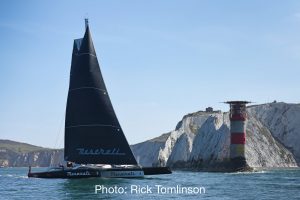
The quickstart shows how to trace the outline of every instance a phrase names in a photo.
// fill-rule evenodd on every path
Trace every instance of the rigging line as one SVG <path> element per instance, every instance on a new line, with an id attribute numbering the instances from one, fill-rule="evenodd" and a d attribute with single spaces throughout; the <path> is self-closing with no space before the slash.
<path id="1" fill-rule="evenodd" d="M 60 139 L 59 142 L 58 147 L 62 145 L 62 143 L 64 140 L 65 139 Z M 65 149 L 63 148 L 65 147 L 61 148 L 61 150 Z"/>
<path id="2" fill-rule="evenodd" d="M 60 124 L 58 128 L 58 130 L 55 141 L 55 145 L 54 148 L 57 149 L 58 147 L 58 143 L 60 143 L 59 140 L 62 130 L 62 129 L 64 118 L 65 112 L 62 116 L 61 121 L 60 119 Z"/>

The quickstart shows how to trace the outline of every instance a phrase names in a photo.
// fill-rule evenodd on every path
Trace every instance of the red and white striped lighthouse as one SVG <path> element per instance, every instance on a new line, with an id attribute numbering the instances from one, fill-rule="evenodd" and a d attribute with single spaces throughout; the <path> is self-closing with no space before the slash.
<path id="1" fill-rule="evenodd" d="M 250 103 L 252 102 L 244 101 L 227 101 L 229 102 L 224 102 L 230 105 L 230 129 L 231 135 L 230 154 L 230 158 L 232 166 L 235 170 L 242 170 L 248 167 L 245 157 L 245 153 L 246 133 L 246 127 L 247 117 L 246 108 L 246 104 Z"/>

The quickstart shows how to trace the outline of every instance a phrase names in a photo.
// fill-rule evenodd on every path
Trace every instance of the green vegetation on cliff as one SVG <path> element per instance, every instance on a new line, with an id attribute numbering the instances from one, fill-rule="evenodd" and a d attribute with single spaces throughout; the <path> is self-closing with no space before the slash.
<path id="1" fill-rule="evenodd" d="M 1 140 L 0 138 L 0 151 L 2 151 L 9 150 L 18 154 L 21 153 L 26 153 L 34 151 L 47 150 L 47 148 L 45 148 L 28 144 L 24 143 L 17 142 L 9 140 Z"/>

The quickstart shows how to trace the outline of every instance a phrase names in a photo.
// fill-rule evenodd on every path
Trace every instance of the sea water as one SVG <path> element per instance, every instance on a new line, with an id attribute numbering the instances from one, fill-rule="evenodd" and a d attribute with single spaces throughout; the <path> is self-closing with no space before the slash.
<path id="1" fill-rule="evenodd" d="M 27 178 L 27 168 L 0 168 L 0 199 L 81 199 L 154 199 L 158 200 L 163 199 L 207 199 L 211 200 L 220 199 L 276 199 L 280 200 L 289 199 L 300 199 L 300 168 L 296 169 L 258 170 L 257 172 L 235 173 L 218 173 L 198 172 L 176 171 L 169 175 L 146 176 L 145 178 L 135 179 L 122 179 L 124 178 L 112 179 L 91 178 L 83 179 L 49 179 Z M 39 169 L 33 168 L 33 172 Z"/>

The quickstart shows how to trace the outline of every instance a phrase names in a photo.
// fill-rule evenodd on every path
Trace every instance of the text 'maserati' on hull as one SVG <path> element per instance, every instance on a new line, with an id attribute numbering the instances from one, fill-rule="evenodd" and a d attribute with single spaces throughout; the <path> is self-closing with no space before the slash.
<path id="1" fill-rule="evenodd" d="M 85 33 L 83 38 L 74 40 L 71 65 L 69 86 L 66 109 L 65 124 L 65 133 L 64 156 L 67 165 L 49 168 L 46 172 L 32 172 L 29 166 L 28 177 L 43 178 L 82 178 L 95 177 L 118 178 L 137 178 L 145 175 L 166 174 L 171 174 L 170 168 L 164 167 L 143 167 L 139 166 L 132 152 L 118 120 L 109 97 L 101 72 L 96 53 L 93 43 L 87 19 L 85 19 Z"/>

